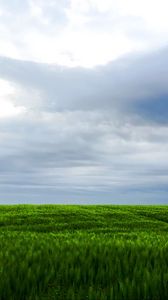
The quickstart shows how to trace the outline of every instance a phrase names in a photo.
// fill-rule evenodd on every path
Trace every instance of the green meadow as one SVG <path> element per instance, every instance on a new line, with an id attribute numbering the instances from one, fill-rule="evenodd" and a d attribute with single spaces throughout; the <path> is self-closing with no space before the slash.
<path id="1" fill-rule="evenodd" d="M 46 300 L 50 299 L 67 300 L 168 300 L 168 206 L 105 206 L 39 205 L 24 205 L 6 206 L 0 205 L 0 300 Z"/>

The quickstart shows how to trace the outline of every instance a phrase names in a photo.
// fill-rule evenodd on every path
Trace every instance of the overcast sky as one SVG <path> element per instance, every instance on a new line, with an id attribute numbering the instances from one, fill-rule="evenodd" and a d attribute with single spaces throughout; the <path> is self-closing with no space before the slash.
<path id="1" fill-rule="evenodd" d="M 168 204 L 168 20 L 167 16 L 168 4 L 166 0 L 63 0 L 0 0 L 0 203 L 102 203 L 126 204 L 143 203 L 150 204 L 154 203 Z"/>

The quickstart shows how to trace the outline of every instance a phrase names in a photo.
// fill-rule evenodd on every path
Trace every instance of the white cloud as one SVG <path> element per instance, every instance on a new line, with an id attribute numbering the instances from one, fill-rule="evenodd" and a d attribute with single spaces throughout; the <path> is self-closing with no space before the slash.
<path id="1" fill-rule="evenodd" d="M 117 1 L 120 12 L 124 15 L 128 15 L 137 17 L 141 17 L 144 21 L 148 30 L 148 25 L 150 30 L 151 29 L 156 30 L 155 34 L 156 33 L 163 30 L 165 32 L 168 27 L 168 21 L 167 16 L 168 2 L 165 0 L 157 1 L 149 0 L 147 1 L 143 0 L 139 1 L 129 0 L 126 2 L 122 0 Z"/>
<path id="2" fill-rule="evenodd" d="M 132 53 L 136 51 L 149 50 L 167 44 L 168 40 L 167 32 L 168 28 L 167 10 L 168 6 L 166 0 L 154 1 L 148 1 L 130 0 L 126 1 L 120 0 L 116 2 L 107 0 L 102 1 L 98 0 L 86 0 L 82 1 L 76 0 L 58 2 L 56 1 L 50 1 L 46 2 L 41 0 L 37 1 L 30 0 L 23 3 L 21 8 L 17 6 L 11 5 L 11 0 L 7 0 L 6 4 L 0 3 L 0 9 L 3 13 L 0 23 L 0 30 L 1 34 L 0 41 L 1 45 L 0 52 L 1 55 L 27 60 L 65 65 L 70 67 L 73 66 L 93 67 L 101 64 L 105 64 L 127 53 Z"/>
<path id="3" fill-rule="evenodd" d="M 15 94 L 15 90 L 13 86 L 8 82 L 0 79 L 0 118 L 7 118 L 15 116 L 21 114 L 25 112 L 25 108 L 21 106 L 15 106 L 11 99 Z"/>
<path id="4" fill-rule="evenodd" d="M 31 1 L 29 2 L 30 8 L 30 14 L 33 18 L 37 18 L 42 19 L 43 17 L 43 12 L 42 7 L 38 5 L 35 1 Z"/>

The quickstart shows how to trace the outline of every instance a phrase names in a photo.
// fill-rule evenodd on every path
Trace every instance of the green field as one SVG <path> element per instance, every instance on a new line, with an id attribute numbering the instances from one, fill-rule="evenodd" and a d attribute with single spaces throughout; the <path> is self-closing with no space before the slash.
<path id="1" fill-rule="evenodd" d="M 0 205 L 0 300 L 45 300 L 49 299 L 68 300 L 153 300 L 168 300 L 168 206 L 92 206 L 34 205 L 6 206 Z"/>

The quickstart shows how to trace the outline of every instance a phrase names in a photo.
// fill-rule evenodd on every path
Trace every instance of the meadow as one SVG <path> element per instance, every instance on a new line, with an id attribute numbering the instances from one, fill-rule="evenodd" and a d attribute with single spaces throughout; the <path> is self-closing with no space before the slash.
<path id="1" fill-rule="evenodd" d="M 8 206 L 0 205 L 0 300 L 46 300 L 50 299 L 61 300 L 168 300 L 168 206 L 107 206 L 39 205 L 22 205 Z"/>

